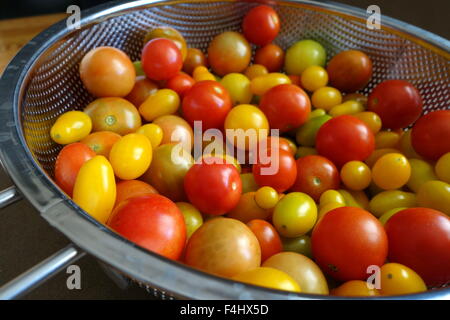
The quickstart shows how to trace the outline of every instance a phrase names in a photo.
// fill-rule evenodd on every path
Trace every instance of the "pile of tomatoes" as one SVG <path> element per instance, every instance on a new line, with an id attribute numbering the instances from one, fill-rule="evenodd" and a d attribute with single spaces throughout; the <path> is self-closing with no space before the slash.
<path id="1" fill-rule="evenodd" d="M 372 78 L 372 62 L 368 55 L 358 50 L 341 51 L 327 62 L 325 48 L 315 40 L 305 39 L 294 43 L 285 51 L 273 42 L 280 30 L 280 18 L 273 8 L 261 4 L 250 10 L 243 19 L 242 32 L 228 31 L 216 36 L 209 45 L 206 55 L 197 48 L 188 48 L 182 35 L 171 27 L 159 27 L 149 31 L 145 37 L 141 60 L 132 62 L 123 51 L 110 47 L 98 47 L 87 53 L 80 63 L 80 75 L 85 88 L 96 98 L 82 110 L 66 112 L 56 120 L 49 134 L 55 142 L 64 145 L 55 163 L 55 181 L 68 196 L 95 219 L 144 248 L 212 274 L 262 286 L 297 292 L 346 296 L 368 296 L 409 294 L 448 284 L 450 276 L 450 110 L 433 111 L 423 116 L 423 102 L 417 88 L 405 80 L 386 80 L 376 86 L 368 96 L 359 93 Z M 270 164 L 257 158 L 255 163 L 240 162 L 222 148 L 211 148 L 212 140 L 194 141 L 194 121 L 200 121 L 203 131 L 214 128 L 222 131 L 255 129 L 259 133 L 257 141 L 245 141 L 243 148 L 248 153 L 255 147 L 264 147 L 271 160 Z M 200 143 L 203 154 L 194 160 L 193 146 Z M 264 174 L 264 170 L 276 162 L 278 170 L 273 174 Z M 269 129 L 278 129 L 282 137 L 268 136 Z M 366 280 L 372 276 L 375 286 L 367 285 Z M 226 142 L 237 148 L 235 138 Z"/>

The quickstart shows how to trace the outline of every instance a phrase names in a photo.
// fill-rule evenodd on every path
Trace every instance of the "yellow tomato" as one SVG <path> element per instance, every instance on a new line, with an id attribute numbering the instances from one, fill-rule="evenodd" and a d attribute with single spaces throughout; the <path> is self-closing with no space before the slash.
<path id="1" fill-rule="evenodd" d="M 370 167 L 368 168 L 372 168 L 376 161 L 384 155 L 390 153 L 396 153 L 400 152 L 396 149 L 392 148 L 385 148 L 381 149 L 378 149 L 374 150 L 370 156 L 365 160 L 365 163 Z"/>
<path id="2" fill-rule="evenodd" d="M 330 112 L 329 113 L 332 117 L 336 117 L 342 115 L 352 115 L 364 111 L 364 106 L 359 102 L 355 100 L 349 100 L 347 101 L 342 103 L 331 108 Z"/>
<path id="3" fill-rule="evenodd" d="M 232 99 L 233 105 L 243 104 L 247 104 L 251 102 L 253 96 L 250 87 L 250 81 L 245 75 L 238 73 L 230 73 L 223 77 L 220 82 L 227 90 L 230 95 L 231 99 Z"/>
<path id="4" fill-rule="evenodd" d="M 422 159 L 422 157 L 416 153 L 413 147 L 412 148 L 411 138 L 411 134 L 412 130 L 410 129 L 409 129 L 402 134 L 400 138 L 399 144 L 398 146 L 401 152 L 402 153 L 409 159 L 411 158 Z"/>
<path id="5" fill-rule="evenodd" d="M 378 186 L 383 189 L 388 190 L 396 189 L 401 187 L 407 183 L 410 177 L 411 173 L 411 167 L 407 158 L 399 153 L 388 153 L 377 160 L 372 169 L 372 176 L 374 183 Z"/>
<path id="6" fill-rule="evenodd" d="M 208 80 L 216 81 L 216 77 L 211 73 L 209 71 L 206 67 L 202 66 L 198 66 L 194 69 L 193 73 L 193 77 L 196 82 L 198 82 Z"/>
<path id="7" fill-rule="evenodd" d="M 265 66 L 258 64 L 254 64 L 250 66 L 245 70 L 244 74 L 247 78 L 251 80 L 259 76 L 262 76 L 268 74 L 267 68 Z"/>
<path id="8" fill-rule="evenodd" d="M 284 272 L 273 268 L 265 267 L 258 267 L 258 268 L 244 272 L 233 277 L 233 280 L 239 281 L 245 283 L 279 290 L 297 292 L 301 292 L 301 289 L 298 283 L 290 276 Z"/>
<path id="9" fill-rule="evenodd" d="M 347 190 L 353 198 L 354 200 L 359 206 L 360 207 L 366 210 L 368 210 L 369 206 L 369 199 L 366 194 L 364 190 L 358 190 L 360 191 L 354 190 Z"/>
<path id="10" fill-rule="evenodd" d="M 173 114 L 178 110 L 180 103 L 180 99 L 177 93 L 170 89 L 161 89 L 150 95 L 139 107 L 139 112 L 146 121 L 152 121 L 161 116 Z"/>
<path id="11" fill-rule="evenodd" d="M 323 109 L 314 109 L 316 110 L 312 110 L 309 114 L 308 117 L 308 121 L 313 118 L 321 116 L 326 115 L 326 111 Z"/>
<path id="12" fill-rule="evenodd" d="M 434 173 L 433 166 L 427 162 L 423 160 L 417 159 L 408 159 L 411 167 L 411 175 L 407 184 L 408 188 L 415 192 L 418 192 L 421 185 L 428 181 L 433 180 L 439 180 Z"/>
<path id="13" fill-rule="evenodd" d="M 358 202 L 350 192 L 350 191 L 342 189 L 338 189 L 339 192 L 343 197 L 345 201 L 346 206 L 356 207 L 361 208 L 363 208 L 363 205 Z"/>
<path id="14" fill-rule="evenodd" d="M 443 182 L 444 181 L 433 180 L 425 183 L 421 186 L 417 194 L 417 201 L 419 206 L 422 207 L 432 208 L 450 216 L 450 184 Z"/>
<path id="15" fill-rule="evenodd" d="M 314 92 L 311 98 L 312 105 L 316 108 L 323 109 L 327 111 L 331 110 L 335 106 L 341 104 L 342 100 L 342 96 L 339 90 L 332 87 L 322 87 L 315 91 Z"/>
<path id="16" fill-rule="evenodd" d="M 152 146 L 148 138 L 142 134 L 135 133 L 129 134 L 123 137 L 117 142 L 113 146 L 110 152 L 109 159 L 114 170 L 115 175 L 121 179 L 126 180 L 136 179 L 142 175 L 150 166 L 152 159 Z"/>
<path id="17" fill-rule="evenodd" d="M 92 123 L 91 119 L 88 115 L 83 112 L 79 111 L 69 111 L 59 116 L 54 124 L 51 128 L 50 133 L 51 137 L 56 143 L 61 144 L 68 144 L 79 141 L 89 135 L 91 131 L 92 127 Z"/>
<path id="18" fill-rule="evenodd" d="M 341 169 L 340 174 L 342 182 L 344 183 L 346 187 L 352 190 L 362 190 L 368 187 L 371 181 L 371 172 L 369 167 L 364 163 L 360 161 L 348 161 Z"/>
<path id="19" fill-rule="evenodd" d="M 261 96 L 273 87 L 282 84 L 291 84 L 291 80 L 287 75 L 280 73 L 269 73 L 269 74 L 261 76 L 256 77 L 251 80 L 250 87 L 252 93 L 256 95 Z"/>
<path id="20" fill-rule="evenodd" d="M 316 155 L 318 154 L 316 149 L 312 147 L 307 147 L 299 146 L 297 149 L 295 156 L 296 159 L 309 155 Z"/>
<path id="21" fill-rule="evenodd" d="M 402 207 L 398 208 L 396 208 L 388 210 L 387 212 L 383 213 L 379 219 L 379 220 L 382 224 L 384 226 L 389 219 L 394 215 L 400 211 L 401 211 L 408 208 Z"/>
<path id="22" fill-rule="evenodd" d="M 279 196 L 277 191 L 271 187 L 267 186 L 265 186 L 258 189 L 255 195 L 255 200 L 258 206 L 259 206 L 264 209 L 270 209 L 274 207 L 277 203 L 279 199 Z"/>
<path id="23" fill-rule="evenodd" d="M 308 67 L 302 72 L 301 77 L 301 83 L 302 87 L 311 92 L 315 91 L 320 88 L 326 86 L 328 82 L 328 76 L 327 72 L 324 68 L 320 66 L 313 65 Z"/>
<path id="24" fill-rule="evenodd" d="M 417 203 L 416 195 L 413 193 L 396 190 L 390 190 L 381 192 L 372 198 L 369 203 L 369 211 L 377 217 L 381 217 L 383 214 L 392 209 L 402 207 L 407 208 L 416 207 Z"/>
<path id="25" fill-rule="evenodd" d="M 194 206 L 192 204 L 185 202 L 176 202 L 177 207 L 179 208 L 183 215 L 186 227 L 187 234 L 187 238 L 189 238 L 203 223 L 203 219 L 202 215 L 198 209 Z"/>
<path id="26" fill-rule="evenodd" d="M 343 205 L 341 206 L 346 206 L 345 200 L 341 193 L 340 194 L 337 190 L 333 190 L 331 189 L 322 193 L 319 200 L 320 208 L 322 208 L 330 203 L 338 203 Z"/>
<path id="27" fill-rule="evenodd" d="M 359 119 L 365 123 L 371 130 L 375 135 L 379 132 L 382 126 L 382 123 L 380 118 L 376 113 L 368 111 L 364 111 L 366 112 L 360 112 L 352 115 L 355 117 Z"/>
<path id="28" fill-rule="evenodd" d="M 379 131 L 375 136 L 375 145 L 376 149 L 392 148 L 396 148 L 399 143 L 401 136 L 398 132 L 388 131 Z"/>
<path id="29" fill-rule="evenodd" d="M 322 206 L 321 205 L 318 215 L 318 221 L 322 219 L 324 215 L 330 211 L 335 209 L 337 208 L 344 207 L 345 205 L 345 204 L 337 202 L 330 202 L 326 204 Z"/>
<path id="30" fill-rule="evenodd" d="M 387 263 L 381 267 L 381 284 L 380 293 L 383 295 L 402 295 L 423 292 L 427 290 L 427 287 L 422 279 L 415 271 L 404 265 L 396 263 Z"/>
<path id="31" fill-rule="evenodd" d="M 160 145 L 161 142 L 163 137 L 163 132 L 161 127 L 156 124 L 150 123 L 151 124 L 146 124 L 140 127 L 136 132 L 137 133 L 145 135 L 149 140 L 151 144 L 153 149 Z"/>
<path id="32" fill-rule="evenodd" d="M 331 295 L 337 296 L 348 297 L 353 297 L 374 296 L 379 296 L 380 294 L 376 288 L 370 289 L 367 282 L 359 280 L 352 280 L 346 282 L 340 286 L 330 291 Z"/>
<path id="33" fill-rule="evenodd" d="M 448 152 L 440 157 L 435 166 L 435 172 L 439 179 L 445 182 L 450 183 L 450 152 Z"/>
<path id="34" fill-rule="evenodd" d="M 84 163 L 78 173 L 74 187 L 73 196 L 73 201 L 94 218 L 103 224 L 107 222 L 116 200 L 116 186 L 114 174 L 111 164 L 108 161 L 104 156 L 98 155 Z"/>
<path id="35" fill-rule="evenodd" d="M 235 107 L 227 114 L 224 125 L 225 130 L 231 129 L 235 134 L 231 142 L 236 146 L 242 149 L 248 149 L 253 146 L 259 141 L 265 139 L 268 135 L 269 123 L 264 113 L 258 108 L 252 105 L 246 104 L 242 104 Z M 248 133 L 252 133 L 253 137 L 244 133 L 249 129 Z M 242 129 L 242 132 L 237 131 L 237 129 Z"/>

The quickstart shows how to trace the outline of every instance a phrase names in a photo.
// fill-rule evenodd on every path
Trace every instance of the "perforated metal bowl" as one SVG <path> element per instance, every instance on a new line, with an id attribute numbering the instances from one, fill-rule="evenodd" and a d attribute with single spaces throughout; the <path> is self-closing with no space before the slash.
<path id="1" fill-rule="evenodd" d="M 64 20 L 43 32 L 27 44 L 7 67 L 0 82 L 0 142 L 2 162 L 17 187 L 49 223 L 63 233 L 79 247 L 162 297 L 217 299 L 313 299 L 330 297 L 288 293 L 240 284 L 197 271 L 149 252 L 124 239 L 91 218 L 65 195 L 52 180 L 55 159 L 61 147 L 50 139 L 49 130 L 57 117 L 68 110 L 82 110 L 93 98 L 84 88 L 79 77 L 78 68 L 81 57 L 91 49 L 101 45 L 113 46 L 124 50 L 134 60 L 139 59 L 144 33 L 157 25 L 170 25 L 182 33 L 190 46 L 205 49 L 214 36 L 226 30 L 239 30 L 243 16 L 257 2 L 247 1 L 155 1 L 148 0 L 114 5 L 108 4 L 82 12 L 81 30 L 68 30 Z M 367 12 L 351 7 L 332 3 L 321 3 L 310 1 L 271 1 L 281 18 L 282 28 L 276 42 L 284 49 L 299 39 L 315 39 L 325 46 L 329 58 L 344 49 L 358 49 L 368 53 L 374 64 L 373 78 L 363 92 L 368 94 L 375 85 L 386 79 L 406 79 L 419 89 L 424 100 L 425 111 L 449 108 L 450 94 L 448 89 L 450 82 L 448 63 L 450 45 L 448 41 L 428 32 L 382 15 L 382 29 L 369 30 L 366 26 Z M 419 299 L 450 298 L 450 289 L 442 289 L 415 295 L 392 297 L 396 299 Z"/>

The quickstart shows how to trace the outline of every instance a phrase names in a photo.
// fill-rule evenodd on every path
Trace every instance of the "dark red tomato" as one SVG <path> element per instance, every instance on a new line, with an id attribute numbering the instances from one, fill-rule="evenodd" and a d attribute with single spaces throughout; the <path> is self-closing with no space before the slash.
<path id="1" fill-rule="evenodd" d="M 156 38 L 146 43 L 142 52 L 141 59 L 143 69 L 148 78 L 155 80 L 167 80 L 177 75 L 181 71 L 183 64 L 181 52 L 175 43 L 171 40 L 163 38 Z"/>
<path id="2" fill-rule="evenodd" d="M 192 77 L 187 74 L 183 72 L 180 72 L 179 74 L 169 79 L 166 84 L 166 87 L 178 93 L 181 98 L 184 97 L 185 93 L 190 90 L 195 83 L 195 81 Z"/>
<path id="3" fill-rule="evenodd" d="M 234 165 L 230 164 L 226 164 L 222 158 L 212 157 L 206 157 L 201 163 L 197 163 L 192 166 L 187 173 L 184 179 L 184 185 L 185 191 L 189 200 L 197 209 L 206 214 L 217 215 L 222 215 L 230 211 L 238 204 L 242 190 L 242 184 L 239 173 Z"/>
<path id="4" fill-rule="evenodd" d="M 257 238 L 261 248 L 261 262 L 263 262 L 267 259 L 273 255 L 278 253 L 282 251 L 283 249 L 281 238 L 273 226 L 268 222 L 264 220 L 259 219 L 255 219 L 248 222 L 247 225 Z"/>
<path id="5" fill-rule="evenodd" d="M 260 5 L 253 8 L 248 12 L 244 18 L 243 23 L 243 32 L 248 41 L 254 44 L 261 46 L 268 44 L 274 40 L 278 34 L 280 29 L 280 20 L 276 11 L 272 8 L 268 6 L 264 5 Z"/>
<path id="6" fill-rule="evenodd" d="M 187 55 L 185 60 L 183 64 L 183 71 L 190 75 L 192 75 L 195 68 L 199 66 L 203 66 L 207 67 L 208 65 L 207 59 L 201 50 L 194 48 L 188 48 L 187 51 Z"/>
<path id="7" fill-rule="evenodd" d="M 370 275 L 367 271 L 367 267 L 374 265 L 381 267 L 385 262 L 388 252 L 388 241 L 386 233 L 381 223 L 370 213 L 362 209 L 354 207 L 340 207 L 327 212 L 314 228 L 311 239 L 313 256 L 316 262 L 321 268 L 325 272 L 335 279 L 340 281 L 359 280 L 366 280 Z"/>
<path id="8" fill-rule="evenodd" d="M 55 163 L 55 180 L 58 186 L 66 193 L 71 197 L 73 190 L 75 184 L 76 178 L 81 167 L 85 162 L 97 155 L 90 147 L 83 143 L 77 142 L 64 146 L 59 153 Z"/>
<path id="9" fill-rule="evenodd" d="M 347 162 L 354 160 L 364 161 L 373 151 L 375 147 L 375 139 L 373 133 L 365 123 L 355 117 L 348 115 L 342 115 L 329 120 L 319 129 L 316 138 L 316 148 L 319 154 L 329 159 L 339 168 Z"/>
<path id="10" fill-rule="evenodd" d="M 418 273 L 428 286 L 438 286 L 450 282 L 450 218 L 439 211 L 427 208 L 408 208 L 397 213 L 388 220 L 385 226 L 389 243 L 389 261 L 406 265 Z"/>
<path id="11" fill-rule="evenodd" d="M 277 72 L 281 69 L 284 64 L 284 57 L 285 55 L 283 50 L 278 46 L 274 44 L 269 44 L 256 50 L 254 58 L 254 63 L 262 65 L 266 67 L 269 72 Z"/>
<path id="12" fill-rule="evenodd" d="M 364 53 L 357 50 L 347 50 L 335 55 L 330 61 L 327 66 L 327 71 L 329 78 L 330 84 L 341 91 L 346 92 L 354 92 L 363 89 L 369 81 L 372 75 L 372 60 Z"/>
<path id="13" fill-rule="evenodd" d="M 282 149 L 267 149 L 262 155 L 267 155 L 269 161 L 264 161 L 267 159 L 260 158 L 253 166 L 252 170 L 256 183 L 260 186 L 270 186 L 279 192 L 283 192 L 289 189 L 294 184 L 297 174 L 297 170 L 295 160 L 291 153 Z"/>
<path id="14" fill-rule="evenodd" d="M 415 122 L 421 116 L 423 103 L 419 92 L 413 85 L 406 81 L 402 80 L 386 80 L 376 86 L 368 97 L 368 103 L 367 101 L 368 110 L 377 113 L 380 117 L 384 128 L 397 129 L 404 128 Z"/>
<path id="15" fill-rule="evenodd" d="M 316 155 L 310 155 L 308 156 L 302 157 L 296 160 L 297 170 L 297 176 L 296 181 L 292 187 L 292 191 L 302 192 L 307 194 L 313 198 L 317 202 L 318 202 L 322 193 L 330 189 L 338 189 L 340 185 L 340 177 L 339 172 L 336 167 L 331 161 L 324 157 Z"/>
<path id="16" fill-rule="evenodd" d="M 310 99 L 304 90 L 293 84 L 282 84 L 272 88 L 263 95 L 259 106 L 266 116 L 272 129 L 279 129 L 281 133 L 286 132 L 301 125 L 307 121 L 311 108 L 311 104 Z"/>
<path id="17" fill-rule="evenodd" d="M 419 119 L 412 128 L 411 137 L 412 146 L 417 153 L 428 160 L 436 161 L 444 154 L 450 151 L 450 110 L 441 110 L 428 113 Z"/>
<path id="18" fill-rule="evenodd" d="M 107 225 L 124 237 L 142 247 L 159 254 L 167 258 L 175 260 L 179 259 L 186 243 L 186 228 L 183 215 L 174 202 L 164 196 L 156 194 L 146 195 L 132 198 L 121 202 L 113 211 Z"/>
<path id="19" fill-rule="evenodd" d="M 291 84 L 295 85 L 303 89 L 302 85 L 301 84 L 301 77 L 298 75 L 289 75 L 288 77 L 290 78 L 291 82 Z"/>
<path id="20" fill-rule="evenodd" d="M 222 128 L 226 117 L 232 106 L 232 102 L 229 93 L 219 82 L 207 80 L 196 83 L 185 95 L 182 104 L 182 109 L 185 119 L 194 127 L 194 121 L 201 121 L 203 130 L 206 130 L 210 128 Z"/>
<path id="21" fill-rule="evenodd" d="M 134 86 L 130 93 L 124 98 L 129 101 L 137 108 L 141 107 L 140 106 L 147 98 L 158 90 L 158 85 L 154 82 L 145 76 L 136 76 L 136 81 Z"/>

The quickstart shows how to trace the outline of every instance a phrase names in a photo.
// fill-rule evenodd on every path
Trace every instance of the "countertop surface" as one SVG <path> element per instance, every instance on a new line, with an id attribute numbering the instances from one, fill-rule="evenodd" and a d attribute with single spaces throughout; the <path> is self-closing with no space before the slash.
<path id="1" fill-rule="evenodd" d="M 69 243 L 65 237 L 46 223 L 26 200 L 22 200 L 1 211 L 0 218 L 0 286 L 21 273 L 65 246 Z M 102 268 L 92 256 L 85 256 L 75 263 L 81 268 L 81 290 L 69 290 L 66 285 L 68 275 L 63 271 L 24 297 L 26 299 L 147 299 L 152 297 L 142 289 L 135 286 L 122 290 L 104 273 Z M 368 0 L 344 0 L 340 2 L 366 8 L 371 4 L 379 5 L 382 13 L 411 23 L 450 39 L 450 29 L 448 19 L 450 1 L 436 0 L 426 2 L 409 0 L 384 1 Z M 6 20 L 0 20 L 0 74 L 17 51 L 26 43 L 42 30 L 67 16 L 63 13 Z M 0 190 L 12 184 L 9 179 L 4 173 L 0 171 Z"/>

